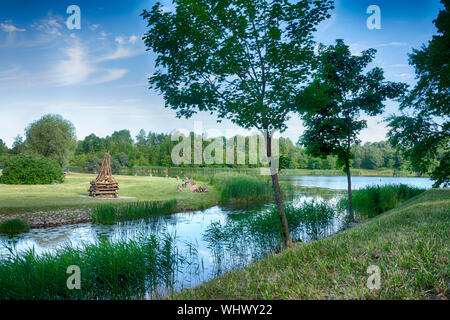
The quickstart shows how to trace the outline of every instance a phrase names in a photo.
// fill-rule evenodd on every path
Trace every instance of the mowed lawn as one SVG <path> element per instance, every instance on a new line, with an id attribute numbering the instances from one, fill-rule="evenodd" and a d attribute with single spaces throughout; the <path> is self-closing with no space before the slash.
<path id="1" fill-rule="evenodd" d="M 186 299 L 190 300 L 207 299 L 368 299 L 449 299 L 450 249 L 450 189 L 431 189 L 407 201 L 398 207 L 338 234 L 321 240 L 297 244 L 292 248 L 277 254 L 272 254 L 246 268 L 228 273 L 193 289 L 184 290 L 174 295 L 171 299 Z M 372 265 L 378 267 L 380 272 L 380 286 L 378 290 L 367 288 L 368 268 Z"/>
<path id="2" fill-rule="evenodd" d="M 0 184 L 0 214 L 7 214 L 25 212 L 42 211 L 69 208 L 92 207 L 104 203 L 110 202 L 115 203 L 123 201 L 139 201 L 143 200 L 154 201 L 177 199 L 180 208 L 199 208 L 217 203 L 218 194 L 214 187 L 208 185 L 209 192 L 205 193 L 197 193 L 191 192 L 186 189 L 182 192 L 177 191 L 177 185 L 182 183 L 174 178 L 153 177 L 145 176 L 114 176 L 119 184 L 119 197 L 133 197 L 137 199 L 127 199 L 105 200 L 82 197 L 88 195 L 88 190 L 90 186 L 90 182 L 96 178 L 96 175 L 72 173 L 68 175 L 64 183 L 55 185 L 12 185 Z M 206 184 L 198 180 L 197 183 L 201 185 Z"/>

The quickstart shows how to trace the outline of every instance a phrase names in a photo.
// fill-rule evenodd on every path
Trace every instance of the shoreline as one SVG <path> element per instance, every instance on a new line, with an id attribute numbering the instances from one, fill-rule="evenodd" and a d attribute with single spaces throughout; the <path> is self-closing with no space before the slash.
<path id="1" fill-rule="evenodd" d="M 31 229 L 37 229 L 57 227 L 65 225 L 72 225 L 90 222 L 92 222 L 91 212 L 92 214 L 92 208 L 74 208 L 72 209 L 66 209 L 46 211 L 40 211 L 20 213 L 8 215 L 0 215 L 0 224 L 8 220 L 19 219 L 27 222 Z M 176 209 L 176 211 L 169 213 L 171 214 L 182 213 L 192 211 L 205 210 L 220 204 L 217 201 L 216 203 L 202 204 L 197 207 L 185 207 L 181 206 Z"/>

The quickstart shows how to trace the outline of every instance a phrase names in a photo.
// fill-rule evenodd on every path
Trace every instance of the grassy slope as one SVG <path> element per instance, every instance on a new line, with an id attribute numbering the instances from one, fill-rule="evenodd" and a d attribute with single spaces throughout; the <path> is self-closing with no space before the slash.
<path id="1" fill-rule="evenodd" d="M 397 208 L 367 221 L 351 229 L 322 240 L 301 244 L 278 255 L 274 254 L 244 269 L 229 273 L 194 289 L 182 291 L 172 298 L 179 299 L 405 299 L 448 298 L 449 288 L 450 189 L 432 189 L 406 202 Z M 366 271 L 369 265 L 378 265 L 381 271 L 381 288 L 376 292 L 365 287 L 368 276 Z"/>
<path id="2" fill-rule="evenodd" d="M 90 181 L 95 179 L 95 175 L 83 174 L 72 174 L 67 176 L 66 180 L 63 184 L 55 185 L 23 185 L 21 186 L 0 184 L 0 214 L 4 214 L 21 212 L 67 208 L 75 208 L 85 206 L 93 206 L 110 201 L 79 197 L 82 195 L 87 195 Z M 130 176 L 116 176 L 120 186 L 119 195 L 120 196 L 137 198 L 133 200 L 112 200 L 113 203 L 120 201 L 153 200 L 164 200 L 177 199 L 182 207 L 192 208 L 215 203 L 219 197 L 216 190 L 210 185 L 208 193 L 178 192 L 176 186 L 182 182 L 172 178 L 163 178 L 143 176 L 138 177 Z"/>

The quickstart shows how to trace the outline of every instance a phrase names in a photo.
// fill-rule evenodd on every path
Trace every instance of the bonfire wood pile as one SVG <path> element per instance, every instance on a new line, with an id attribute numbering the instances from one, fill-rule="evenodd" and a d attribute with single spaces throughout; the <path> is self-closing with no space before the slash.
<path id="1" fill-rule="evenodd" d="M 109 153 L 106 153 L 103 160 L 102 166 L 100 172 L 98 176 L 95 180 L 91 181 L 91 186 L 89 190 L 89 196 L 96 198 L 118 198 L 118 193 L 119 185 L 115 179 L 112 175 L 111 168 L 111 158 Z"/>

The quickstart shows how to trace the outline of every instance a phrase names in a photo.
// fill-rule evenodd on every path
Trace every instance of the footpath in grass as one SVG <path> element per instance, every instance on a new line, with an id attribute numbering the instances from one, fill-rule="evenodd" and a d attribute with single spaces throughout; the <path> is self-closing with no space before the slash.
<path id="1" fill-rule="evenodd" d="M 449 299 L 449 289 L 450 189 L 432 189 L 413 198 L 396 208 L 371 219 L 352 228 L 325 239 L 306 243 L 297 243 L 295 247 L 278 254 L 273 254 L 241 270 L 228 273 L 196 288 L 182 291 L 171 298 L 176 299 L 407 299 Z M 369 276 L 367 269 L 372 265 L 379 267 L 381 283 L 379 289 L 369 289 L 366 284 Z"/>

